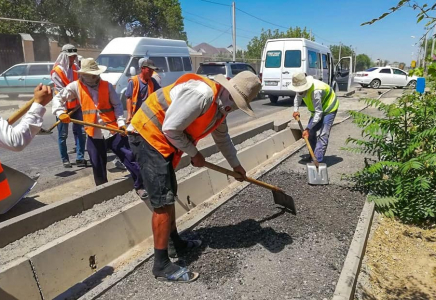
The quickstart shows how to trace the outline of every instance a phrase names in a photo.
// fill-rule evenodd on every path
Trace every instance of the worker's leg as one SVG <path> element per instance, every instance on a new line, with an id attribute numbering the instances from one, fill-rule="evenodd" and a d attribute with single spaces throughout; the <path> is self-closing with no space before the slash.
<path id="1" fill-rule="evenodd" d="M 121 161 L 125 166 L 132 176 L 134 183 L 134 188 L 138 189 L 143 187 L 143 184 L 138 163 L 135 161 L 133 153 L 130 148 L 127 136 L 123 136 L 119 134 L 117 134 L 108 139 L 107 145 L 112 151 Z"/>
<path id="2" fill-rule="evenodd" d="M 309 143 L 313 151 L 315 152 L 315 150 L 317 142 L 317 133 L 322 127 L 322 119 L 309 130 Z M 313 117 L 311 117 L 308 124 L 310 124 L 312 121 Z"/>
<path id="3" fill-rule="evenodd" d="M 84 156 L 86 140 L 86 134 L 83 125 L 75 124 L 74 123 L 72 127 L 75 139 L 76 147 L 76 151 L 77 155 L 76 160 L 80 161 L 84 160 Z M 83 120 L 82 110 L 80 109 L 79 109 L 71 115 L 71 118 L 79 120 Z"/>
<path id="4" fill-rule="evenodd" d="M 333 125 L 336 114 L 336 112 L 334 112 L 323 116 L 323 118 L 320 122 L 322 125 L 317 142 L 314 152 L 316 157 L 319 162 L 322 162 L 327 149 L 330 132 Z"/>
<path id="5" fill-rule="evenodd" d="M 59 149 L 62 161 L 63 162 L 69 162 L 69 157 L 67 152 L 67 148 L 66 141 L 68 137 L 68 123 L 62 123 L 62 122 L 57 125 L 58 133 L 58 141 Z M 58 120 L 57 117 L 56 120 Z"/>
<path id="6" fill-rule="evenodd" d="M 86 146 L 87 144 L 87 149 L 91 164 L 93 169 L 94 179 L 97 186 L 102 184 L 108 182 L 106 166 L 107 162 L 107 152 L 105 141 L 104 139 L 95 139 L 89 136 L 88 135 Z"/>

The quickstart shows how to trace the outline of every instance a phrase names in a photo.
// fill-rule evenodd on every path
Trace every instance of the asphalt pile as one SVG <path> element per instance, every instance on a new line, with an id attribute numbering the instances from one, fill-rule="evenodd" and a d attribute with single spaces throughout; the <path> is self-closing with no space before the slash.
<path id="1" fill-rule="evenodd" d="M 200 278 L 194 283 L 186 284 L 163 283 L 155 280 L 151 273 L 153 259 L 144 264 L 99 298 L 102 299 L 328 299 L 332 296 L 351 242 L 361 209 L 365 200 L 365 196 L 348 188 L 336 185 L 320 186 L 309 186 L 305 175 L 286 171 L 292 162 L 288 159 L 275 170 L 264 176 L 261 180 L 283 187 L 289 195 L 293 196 L 297 207 L 298 215 L 294 216 L 274 204 L 271 192 L 253 185 L 249 186 L 214 212 L 189 232 L 184 234 L 185 238 L 199 237 L 203 242 L 202 248 L 182 258 L 178 263 L 200 273 Z"/>

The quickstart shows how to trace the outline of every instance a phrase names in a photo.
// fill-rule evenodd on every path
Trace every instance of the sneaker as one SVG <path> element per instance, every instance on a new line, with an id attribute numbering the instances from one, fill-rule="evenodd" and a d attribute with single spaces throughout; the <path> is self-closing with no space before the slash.
<path id="1" fill-rule="evenodd" d="M 112 161 L 114 162 L 113 163 L 115 167 L 122 170 L 126 170 L 126 168 L 122 162 L 120 160 L 116 159 Z"/>
<path id="2" fill-rule="evenodd" d="M 73 149 L 68 151 L 67 153 L 69 154 L 73 154 L 77 152 L 77 148 L 75 146 Z"/>
<path id="3" fill-rule="evenodd" d="M 64 168 L 72 168 L 72 166 L 70 162 L 68 161 L 63 161 L 63 164 Z"/>
<path id="4" fill-rule="evenodd" d="M 85 167 L 86 169 L 87 165 L 87 162 L 84 158 L 83 160 L 76 160 L 76 166 L 79 167 Z"/>
<path id="5" fill-rule="evenodd" d="M 148 195 L 145 189 L 141 188 L 139 189 L 137 189 L 136 192 L 139 197 L 143 200 L 147 200 L 148 199 Z"/>

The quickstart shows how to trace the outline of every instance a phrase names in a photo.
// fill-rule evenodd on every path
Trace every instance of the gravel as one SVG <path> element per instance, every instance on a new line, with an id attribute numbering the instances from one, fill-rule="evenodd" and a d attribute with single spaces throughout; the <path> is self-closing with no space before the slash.
<path id="1" fill-rule="evenodd" d="M 61 237 L 75 230 L 85 226 L 91 223 L 102 219 L 115 212 L 120 211 L 125 206 L 140 199 L 133 190 L 122 195 L 96 205 L 92 208 L 81 213 L 70 217 L 55 223 L 46 228 L 30 234 L 0 249 L 0 267 L 37 249 L 56 239 Z M 274 133 L 273 129 L 262 133 L 235 146 L 239 150 L 248 147 L 264 139 Z M 179 181 L 200 169 L 190 166 L 175 172 Z M 220 152 L 207 159 L 215 163 L 223 158 Z"/>
<path id="2" fill-rule="evenodd" d="M 200 279 L 190 285 L 163 283 L 155 280 L 151 274 L 152 260 L 147 262 L 103 295 L 100 299 L 268 299 L 324 299 L 332 296 L 356 226 L 359 214 L 364 203 L 365 196 L 344 187 L 335 185 L 323 186 L 308 186 L 305 175 L 284 171 L 292 161 L 287 159 L 281 166 L 262 178 L 266 181 L 283 187 L 296 201 L 298 216 L 293 216 L 274 205 L 271 192 L 251 185 L 225 204 L 195 227 L 187 236 L 201 238 L 203 242 L 202 248 L 184 257 L 180 264 L 200 273 Z"/>

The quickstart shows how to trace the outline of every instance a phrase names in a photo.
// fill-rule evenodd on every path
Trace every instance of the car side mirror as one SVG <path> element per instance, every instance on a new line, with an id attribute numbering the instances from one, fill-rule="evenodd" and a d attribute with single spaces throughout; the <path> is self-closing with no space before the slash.
<path id="1" fill-rule="evenodd" d="M 136 71 L 135 67 L 131 66 L 133 67 L 130 67 L 129 71 L 131 76 L 135 76 L 136 75 Z"/>

